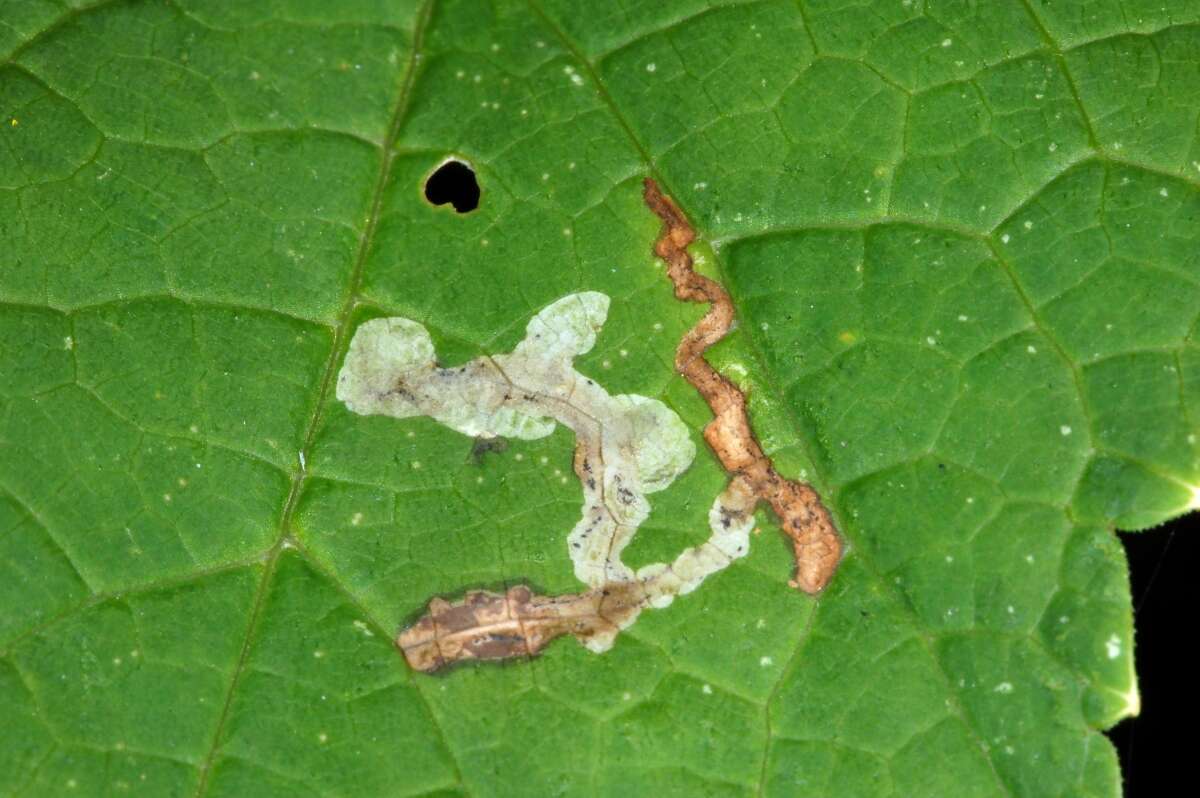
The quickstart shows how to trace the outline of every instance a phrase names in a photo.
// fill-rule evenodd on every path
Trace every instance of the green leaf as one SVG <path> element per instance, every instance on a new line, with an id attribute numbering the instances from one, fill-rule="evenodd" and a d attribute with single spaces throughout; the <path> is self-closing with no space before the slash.
<path id="1" fill-rule="evenodd" d="M 1121 775 L 1103 730 L 1138 709 L 1127 567 L 1115 529 L 1144 529 L 1196 507 L 1200 478 L 1200 138 L 1200 6 L 1186 0 L 930 2 L 535 2 L 0 0 L 0 729 L 0 795 L 962 795 L 1118 795 Z M 610 391 L 659 398 L 686 422 L 699 449 L 694 464 L 661 494 L 625 558 L 638 567 L 706 539 L 708 508 L 728 479 L 699 436 L 710 411 L 670 366 L 676 344 L 704 309 L 678 302 L 651 247 L 660 227 L 639 196 L 643 176 L 655 176 L 696 225 L 706 269 L 731 291 L 740 326 L 708 356 L 749 393 L 754 428 L 782 474 L 811 481 L 828 503 L 850 548 L 830 587 L 815 600 L 789 588 L 790 550 L 764 511 L 749 555 L 665 609 L 649 610 L 602 655 L 562 640 L 531 662 L 413 673 L 391 641 L 436 596 L 526 581 L 549 593 L 577 591 L 565 540 L 580 511 L 568 430 L 472 458 L 473 440 L 430 419 L 351 414 L 332 390 L 351 336 L 365 319 L 398 315 L 424 324 L 447 364 L 513 349 L 531 315 L 570 292 L 602 291 L 612 306 L 595 348 L 574 363 Z M 471 163 L 483 192 L 479 209 L 463 215 L 423 199 L 423 181 L 449 155 Z"/>

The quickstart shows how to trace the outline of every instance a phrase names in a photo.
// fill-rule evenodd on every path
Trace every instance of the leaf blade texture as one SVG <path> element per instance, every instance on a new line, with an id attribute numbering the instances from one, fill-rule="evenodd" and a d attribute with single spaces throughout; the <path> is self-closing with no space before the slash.
<path id="1" fill-rule="evenodd" d="M 1138 708 L 1127 566 L 1115 529 L 1142 530 L 1194 508 L 1200 479 L 1200 348 L 1197 343 L 1200 152 L 1195 133 L 1200 11 L 1190 2 L 842 4 L 812 0 L 736 4 L 521 2 L 0 2 L 0 725 L 0 794 L 309 795 L 1119 795 L 1121 774 L 1103 730 Z M 706 538 L 708 508 L 728 478 L 699 435 L 711 412 L 671 367 L 675 346 L 704 310 L 678 301 L 651 248 L 660 225 L 641 203 L 641 179 L 654 177 L 696 227 L 695 267 L 730 292 L 739 326 L 707 356 L 747 394 L 754 431 L 781 475 L 815 485 L 849 547 L 831 585 L 815 600 L 788 588 L 792 558 L 766 512 L 748 555 L 665 609 L 647 613 L 601 656 L 561 641 L 530 662 L 414 674 L 391 642 L 433 597 L 528 583 L 549 594 L 577 592 L 565 541 L 580 508 L 567 431 L 473 455 L 474 441 L 428 419 L 359 418 L 335 401 L 333 385 L 352 332 L 367 319 L 394 315 L 422 323 L 449 364 L 513 349 L 529 317 L 562 296 L 592 289 L 612 298 L 607 326 L 576 367 L 616 393 L 658 398 L 695 432 L 696 462 L 662 493 L 625 556 L 632 566 L 665 560 Z M 471 164 L 483 194 L 466 215 L 424 201 L 424 179 L 448 156 Z"/>

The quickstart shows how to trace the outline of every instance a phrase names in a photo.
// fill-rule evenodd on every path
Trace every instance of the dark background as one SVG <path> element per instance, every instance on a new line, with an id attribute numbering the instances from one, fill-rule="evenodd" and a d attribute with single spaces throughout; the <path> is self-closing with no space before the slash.
<path id="1" fill-rule="evenodd" d="M 1125 781 L 1125 795 L 1130 798 L 1194 793 L 1196 764 L 1200 761 L 1194 699 L 1200 667 L 1195 651 L 1200 645 L 1200 625 L 1197 621 L 1198 535 L 1200 524 L 1195 513 L 1155 529 L 1137 533 L 1121 533 L 1130 564 L 1132 596 L 1135 610 L 1135 659 L 1141 695 L 1141 715 L 1123 721 L 1108 733 L 1118 750 Z"/>

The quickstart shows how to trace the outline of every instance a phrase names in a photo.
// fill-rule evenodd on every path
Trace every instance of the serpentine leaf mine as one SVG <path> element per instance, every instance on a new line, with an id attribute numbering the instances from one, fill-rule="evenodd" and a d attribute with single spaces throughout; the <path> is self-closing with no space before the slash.
<path id="1" fill-rule="evenodd" d="M 663 230 L 655 245 L 655 252 L 665 263 L 678 300 L 710 303 L 708 313 L 682 338 L 675 355 L 675 369 L 704 397 L 715 417 L 705 428 L 704 437 L 734 481 L 744 480 L 751 493 L 771 506 L 793 545 L 796 569 L 791 585 L 814 595 L 826 587 L 840 560 L 842 547 L 829 513 L 810 485 L 780 476 L 754 436 L 747 413 L 745 396 L 734 384 L 713 369 L 702 354 L 726 335 L 735 317 L 731 298 L 720 284 L 696 272 L 686 249 L 696 234 L 677 205 L 661 192 L 654 179 L 645 179 L 643 196 L 648 207 L 663 221 Z"/>
<path id="2" fill-rule="evenodd" d="M 685 549 L 672 562 L 650 564 L 633 572 L 620 556 L 650 511 L 649 494 L 666 489 L 693 461 L 696 450 L 681 419 L 662 402 L 639 395 L 610 395 L 600 384 L 575 370 L 572 359 L 589 351 L 608 314 L 609 297 L 595 291 L 568 295 L 547 306 L 529 321 L 524 339 L 510 353 L 485 356 L 448 369 L 438 365 L 432 340 L 423 325 L 405 318 L 376 318 L 358 327 L 337 380 L 336 396 L 354 413 L 402 418 L 426 416 L 479 441 L 503 438 L 535 439 L 549 435 L 561 423 L 575 434 L 574 470 L 584 491 L 581 518 L 566 538 L 575 575 L 587 588 L 580 593 L 540 597 L 521 584 L 501 594 L 475 589 L 456 602 L 433 598 L 425 615 L 400 633 L 397 642 L 412 668 L 430 673 L 455 662 L 530 657 L 555 638 L 570 633 L 592 651 L 603 653 L 646 607 L 664 607 L 748 552 L 754 510 L 760 498 L 775 508 L 796 548 L 798 585 L 811 593 L 822 589 L 836 565 L 841 548 L 828 514 L 810 487 L 780 478 L 750 432 L 743 395 L 702 360 L 703 350 L 724 335 L 732 318 L 732 305 L 721 287 L 694 273 L 684 248 L 692 235 L 677 207 L 647 186 L 647 203 L 667 224 L 655 250 L 667 261 L 680 298 L 713 303 L 708 315 L 684 338 L 677 353 L 677 368 L 703 395 L 717 416 L 704 435 L 732 477 L 709 511 L 711 534 L 706 543 Z"/>

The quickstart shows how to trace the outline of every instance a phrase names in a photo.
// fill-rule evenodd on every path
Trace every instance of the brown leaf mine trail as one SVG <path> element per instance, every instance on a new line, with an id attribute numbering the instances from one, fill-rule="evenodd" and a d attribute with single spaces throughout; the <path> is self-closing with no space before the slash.
<path id="1" fill-rule="evenodd" d="M 811 487 L 779 477 L 751 433 L 742 394 L 703 360 L 704 351 L 727 333 L 733 316 L 731 300 L 719 285 L 695 273 L 685 248 L 694 235 L 676 206 L 647 182 L 646 204 L 664 220 L 664 233 L 656 245 L 682 300 L 710 302 L 712 308 L 679 344 L 676 367 L 703 395 L 716 415 L 703 434 L 732 478 L 709 510 L 710 538 L 666 562 L 649 564 L 635 571 L 622 562 L 621 554 L 651 510 L 648 495 L 666 489 L 694 460 L 695 447 L 681 418 L 659 400 L 637 395 L 610 395 L 601 384 L 574 370 L 573 358 L 590 350 L 608 314 L 609 297 L 594 291 L 565 296 L 532 316 L 523 340 L 510 353 L 485 356 L 452 368 L 439 366 L 429 332 L 418 322 L 399 317 L 368 320 L 356 330 L 337 381 L 337 397 L 353 413 L 406 418 L 425 415 L 479 442 L 500 438 L 535 439 L 551 434 L 558 423 L 569 428 L 577 438 L 573 466 L 584 493 L 580 519 L 567 537 L 567 549 L 584 592 L 541 597 L 522 584 L 500 594 L 475 589 L 456 602 L 433 598 L 426 613 L 398 636 L 397 643 L 412 667 L 428 673 L 457 662 L 531 657 L 559 635 L 571 634 L 593 652 L 605 652 L 645 608 L 663 608 L 748 552 L 755 508 L 760 500 L 773 506 L 794 544 L 797 559 L 796 586 L 813 593 L 825 586 L 837 563 L 841 548 L 828 514 Z"/>
<path id="2" fill-rule="evenodd" d="M 735 317 L 731 298 L 720 284 L 696 272 L 686 249 L 696 234 L 676 204 L 661 192 L 654 179 L 646 178 L 644 196 L 647 205 L 664 223 L 662 234 L 655 244 L 655 252 L 665 263 L 678 300 L 711 304 L 708 313 L 682 338 L 675 355 L 675 368 L 704 397 L 715 417 L 704 429 L 704 438 L 735 482 L 744 481 L 749 492 L 771 506 L 793 545 L 797 571 L 790 584 L 812 595 L 824 589 L 833 574 L 841 557 L 841 543 L 829 513 L 814 490 L 808 484 L 780 477 L 757 441 L 750 426 L 743 393 L 704 359 L 704 352 L 727 334 Z"/>

